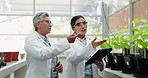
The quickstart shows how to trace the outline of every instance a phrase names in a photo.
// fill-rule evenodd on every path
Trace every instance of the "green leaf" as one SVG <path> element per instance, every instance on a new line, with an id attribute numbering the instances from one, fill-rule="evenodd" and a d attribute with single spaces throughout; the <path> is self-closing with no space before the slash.
<path id="1" fill-rule="evenodd" d="M 140 45 L 144 48 L 148 47 L 147 46 L 144 41 L 140 40 L 137 40 L 138 44 L 139 45 Z"/>
<path id="2" fill-rule="evenodd" d="M 148 22 L 148 20 L 144 19 L 140 19 L 140 23 L 141 22 L 145 24 L 147 24 Z"/>
<path id="3" fill-rule="evenodd" d="M 136 25 L 140 20 L 137 18 L 133 20 L 132 23 Z"/>

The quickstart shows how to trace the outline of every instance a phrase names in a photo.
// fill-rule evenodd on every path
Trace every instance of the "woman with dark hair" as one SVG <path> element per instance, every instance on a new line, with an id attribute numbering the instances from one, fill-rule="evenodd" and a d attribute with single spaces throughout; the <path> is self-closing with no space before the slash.
<path id="1" fill-rule="evenodd" d="M 96 41 L 96 38 L 92 40 L 93 39 L 91 39 L 86 35 L 87 31 L 87 22 L 83 16 L 79 15 L 78 16 L 74 16 L 71 20 L 71 23 L 70 24 L 75 34 L 79 34 L 79 35 L 76 39 L 74 43 L 71 44 L 71 48 L 65 52 L 64 52 L 66 56 L 67 63 L 66 74 L 66 78 L 99 78 L 98 73 L 98 68 L 102 68 L 100 69 L 102 72 L 104 65 L 104 63 L 101 58 L 101 60 L 96 60 L 95 63 L 89 65 L 85 65 L 85 63 L 90 56 L 96 52 L 98 46 L 104 43 L 105 41 L 106 43 L 106 40 Z"/>

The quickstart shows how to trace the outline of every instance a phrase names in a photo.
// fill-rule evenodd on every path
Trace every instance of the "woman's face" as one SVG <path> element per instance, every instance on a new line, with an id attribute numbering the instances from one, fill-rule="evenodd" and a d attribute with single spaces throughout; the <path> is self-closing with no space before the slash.
<path id="1" fill-rule="evenodd" d="M 74 28 L 73 29 L 75 33 L 79 33 L 81 36 L 85 36 L 85 35 L 87 31 L 87 23 L 85 19 L 81 18 L 80 18 L 78 19 L 77 19 L 74 26 L 73 25 Z"/>

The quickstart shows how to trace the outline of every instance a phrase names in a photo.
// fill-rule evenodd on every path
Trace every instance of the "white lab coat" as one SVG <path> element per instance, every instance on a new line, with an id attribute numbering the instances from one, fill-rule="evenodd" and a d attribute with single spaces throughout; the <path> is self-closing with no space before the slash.
<path id="1" fill-rule="evenodd" d="M 66 78 L 85 78 L 85 72 L 84 74 L 85 66 L 86 58 L 87 58 L 96 52 L 96 49 L 94 49 L 91 43 L 92 40 L 90 38 L 86 37 L 87 45 L 84 45 L 76 38 L 75 42 L 71 44 L 71 49 L 70 49 L 65 52 L 64 53 L 66 57 L 67 63 L 66 74 Z M 96 65 L 94 64 L 92 64 L 93 68 L 92 66 L 93 74 L 93 78 L 99 78 L 98 75 L 98 69 Z"/>
<path id="2" fill-rule="evenodd" d="M 52 44 L 54 43 L 50 40 L 49 41 L 51 45 L 50 47 L 41 37 L 36 31 L 34 34 L 28 36 L 26 39 L 24 47 L 25 50 L 27 55 L 26 59 L 27 61 L 27 66 L 26 77 L 24 78 L 50 78 L 51 65 L 51 61 L 50 59 L 55 56 L 65 51 L 70 48 L 70 46 L 67 40 L 68 39 L 64 39 L 64 41 L 56 44 Z"/>

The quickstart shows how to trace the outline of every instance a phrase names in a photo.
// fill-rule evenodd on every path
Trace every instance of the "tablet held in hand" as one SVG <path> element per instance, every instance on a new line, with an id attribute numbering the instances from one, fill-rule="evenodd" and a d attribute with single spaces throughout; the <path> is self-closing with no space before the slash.
<path id="1" fill-rule="evenodd" d="M 93 55 L 92 56 L 85 64 L 88 65 L 86 64 L 91 64 L 95 62 L 95 60 L 99 60 L 99 59 L 103 58 L 112 51 L 112 48 L 106 48 L 104 49 L 100 49 Z"/>

